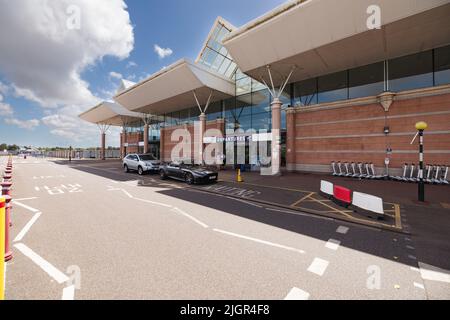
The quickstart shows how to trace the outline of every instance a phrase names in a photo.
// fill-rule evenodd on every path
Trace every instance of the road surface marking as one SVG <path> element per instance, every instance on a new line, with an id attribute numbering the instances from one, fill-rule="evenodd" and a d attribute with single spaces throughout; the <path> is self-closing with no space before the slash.
<path id="1" fill-rule="evenodd" d="M 163 203 L 151 201 L 150 200 L 142 199 L 134 197 L 133 198 L 133 199 L 144 202 L 156 205 L 161 206 L 168 208 L 172 208 L 173 207 L 172 205 L 168 205 Z"/>
<path id="2" fill-rule="evenodd" d="M 245 203 L 245 204 L 260 208 L 264 208 L 261 205 L 255 204 L 248 201 L 243 200 L 231 197 L 229 197 L 227 196 L 226 198 L 240 202 Z"/>
<path id="3" fill-rule="evenodd" d="M 74 300 L 75 290 L 75 285 L 71 285 L 71 286 L 66 287 L 63 289 L 62 300 Z"/>
<path id="4" fill-rule="evenodd" d="M 349 228 L 344 226 L 339 226 L 336 231 L 338 233 L 342 234 L 346 234 L 348 232 Z"/>
<path id="5" fill-rule="evenodd" d="M 430 265 L 420 262 L 419 261 L 420 271 L 421 277 L 425 280 L 427 280 L 439 282 L 450 283 L 450 271 L 446 270 Z"/>
<path id="6" fill-rule="evenodd" d="M 416 272 L 420 272 L 419 268 L 414 267 L 410 267 L 411 270 Z"/>
<path id="7" fill-rule="evenodd" d="M 56 281 L 61 284 L 69 280 L 68 276 L 63 273 L 56 268 L 25 245 L 21 243 L 14 245 L 21 253 L 28 257 L 44 271 Z"/>
<path id="8" fill-rule="evenodd" d="M 26 234 L 32 226 L 35 223 L 42 213 L 41 212 L 37 212 L 32 218 L 25 226 L 16 237 L 13 242 L 17 242 L 21 241 Z"/>
<path id="9" fill-rule="evenodd" d="M 40 190 L 40 188 L 36 186 L 35 189 L 35 190 L 39 192 Z"/>
<path id="10" fill-rule="evenodd" d="M 26 209 L 34 213 L 36 213 L 40 211 L 31 207 L 21 203 L 15 200 L 13 200 L 13 203 Z"/>
<path id="11" fill-rule="evenodd" d="M 338 250 L 339 247 L 341 243 L 342 242 L 334 239 L 330 239 L 330 241 L 329 239 L 325 246 L 327 248 L 335 251 Z"/>
<path id="12" fill-rule="evenodd" d="M 36 197 L 31 197 L 29 198 L 25 198 L 15 199 L 15 201 L 25 201 L 39 199 Z"/>
<path id="13" fill-rule="evenodd" d="M 414 283 L 415 288 L 416 287 L 424 290 L 425 288 L 423 287 L 425 286 L 419 283 L 415 282 Z"/>
<path id="14" fill-rule="evenodd" d="M 406 248 L 412 250 L 416 249 L 415 248 L 409 245 L 407 245 Z"/>
<path id="15" fill-rule="evenodd" d="M 325 260 L 319 258 L 315 258 L 312 263 L 307 270 L 310 272 L 311 272 L 320 276 L 322 276 L 325 272 L 329 264 L 329 262 Z"/>
<path id="16" fill-rule="evenodd" d="M 291 207 L 295 207 L 305 200 L 309 198 L 316 193 L 314 192 L 312 192 L 307 195 L 301 198 L 301 199 L 290 205 Z"/>
<path id="17" fill-rule="evenodd" d="M 409 258 L 413 260 L 417 260 L 417 258 L 416 257 L 412 255 L 408 255 L 408 259 Z"/>
<path id="18" fill-rule="evenodd" d="M 308 300 L 310 296 L 310 294 L 309 293 L 298 288 L 295 287 L 291 289 L 291 290 L 288 294 L 284 299 L 285 300 Z"/>
<path id="19" fill-rule="evenodd" d="M 200 225 L 204 228 L 206 228 L 210 227 L 196 218 L 192 216 L 178 208 L 174 207 L 175 208 L 171 209 L 182 215 L 188 218 L 196 223 Z"/>
<path id="20" fill-rule="evenodd" d="M 123 193 L 129 197 L 129 198 L 133 198 L 133 197 L 130 193 L 123 189 L 121 189 Z"/>
<path id="21" fill-rule="evenodd" d="M 213 231 L 227 235 L 255 242 L 266 245 L 283 249 L 290 251 L 292 251 L 303 254 L 305 253 L 305 251 L 291 247 L 271 242 L 259 239 L 246 236 L 226 231 L 218 229 L 213 229 Z"/>
<path id="22" fill-rule="evenodd" d="M 279 209 L 271 208 L 266 208 L 266 210 L 277 212 L 286 213 L 301 216 L 318 219 L 323 220 L 331 221 L 334 219 L 311 214 L 307 214 L 296 211 Z"/>

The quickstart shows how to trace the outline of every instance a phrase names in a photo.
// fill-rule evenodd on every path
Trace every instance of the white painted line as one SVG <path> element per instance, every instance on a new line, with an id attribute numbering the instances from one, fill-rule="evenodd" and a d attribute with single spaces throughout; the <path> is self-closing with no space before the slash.
<path id="1" fill-rule="evenodd" d="M 298 288 L 295 287 L 291 289 L 291 290 L 288 294 L 284 299 L 285 300 L 308 300 L 310 296 L 310 294 L 309 293 Z"/>
<path id="2" fill-rule="evenodd" d="M 56 268 L 25 245 L 21 243 L 13 245 L 16 248 L 29 258 L 51 277 L 60 284 L 61 284 L 69 280 L 68 276 L 63 273 Z"/>
<path id="3" fill-rule="evenodd" d="M 325 260 L 319 258 L 315 258 L 312 263 L 307 270 L 310 272 L 311 272 L 320 276 L 322 276 L 325 272 L 329 264 L 329 262 Z"/>
<path id="4" fill-rule="evenodd" d="M 421 277 L 425 280 L 427 280 L 439 282 L 450 283 L 450 271 L 420 262 L 419 262 Z"/>
<path id="5" fill-rule="evenodd" d="M 415 250 L 415 248 L 411 246 L 407 245 L 406 248 L 411 250 Z"/>
<path id="6" fill-rule="evenodd" d="M 173 206 L 172 205 L 168 205 L 163 203 L 151 201 L 150 200 L 142 199 L 134 197 L 133 198 L 133 199 L 144 202 L 155 205 L 162 206 L 168 208 L 173 208 Z"/>
<path id="7" fill-rule="evenodd" d="M 411 242 L 412 240 L 410 238 L 406 237 L 405 236 L 405 241 Z"/>
<path id="8" fill-rule="evenodd" d="M 15 201 L 25 201 L 39 199 L 36 197 L 31 197 L 29 198 L 25 198 L 15 199 Z"/>
<path id="9" fill-rule="evenodd" d="M 126 193 L 124 194 L 126 195 L 130 198 L 133 198 L 133 196 L 125 190 L 124 189 L 120 189 L 124 192 L 122 193 Z"/>
<path id="10" fill-rule="evenodd" d="M 190 219 L 200 225 L 204 228 L 207 228 L 210 227 L 196 218 L 192 216 L 178 208 L 174 207 L 173 210 L 182 215 Z"/>
<path id="11" fill-rule="evenodd" d="M 35 190 L 39 192 L 40 190 L 40 188 L 36 186 L 35 189 Z"/>
<path id="12" fill-rule="evenodd" d="M 417 260 L 417 258 L 416 257 L 412 255 L 408 255 L 408 258 L 413 260 Z"/>
<path id="13" fill-rule="evenodd" d="M 251 241 L 266 245 L 283 249 L 303 254 L 305 253 L 305 251 L 291 247 L 263 240 L 246 236 L 226 231 L 218 229 L 213 229 L 213 231 L 217 232 L 231 236 Z"/>
<path id="14" fill-rule="evenodd" d="M 334 239 L 330 239 L 326 244 L 325 247 L 327 248 L 335 251 L 338 250 L 339 247 L 341 243 L 342 242 Z"/>
<path id="15" fill-rule="evenodd" d="M 414 283 L 415 288 L 416 287 L 424 290 L 425 288 L 423 287 L 425 286 L 419 283 L 415 282 Z"/>
<path id="16" fill-rule="evenodd" d="M 26 209 L 34 213 L 36 213 L 40 211 L 31 207 L 21 203 L 15 200 L 13 200 L 13 203 Z"/>
<path id="17" fill-rule="evenodd" d="M 16 237 L 13 242 L 17 242 L 21 241 L 26 234 L 32 226 L 35 223 L 42 213 L 41 212 L 37 212 L 32 218 L 25 226 Z"/>
<path id="18" fill-rule="evenodd" d="M 260 208 L 262 208 L 262 206 L 254 203 L 252 203 L 248 201 L 243 200 L 231 197 L 226 197 L 226 198 L 237 201 L 243 203 L 247 204 L 248 205 Z"/>
<path id="19" fill-rule="evenodd" d="M 346 234 L 349 230 L 349 228 L 344 226 L 339 226 L 336 231 L 338 233 L 342 234 Z"/>
<path id="20" fill-rule="evenodd" d="M 415 272 L 420 272 L 419 268 L 414 267 L 410 267 L 411 270 Z"/>
<path id="21" fill-rule="evenodd" d="M 74 300 L 75 290 L 75 285 L 71 285 L 71 286 L 66 287 L 63 289 L 62 300 Z"/>
<path id="22" fill-rule="evenodd" d="M 323 220 L 331 221 L 334 219 L 311 214 L 307 214 L 296 211 L 279 209 L 271 208 L 266 208 L 266 210 L 277 212 L 286 213 L 301 216 L 318 219 Z"/>

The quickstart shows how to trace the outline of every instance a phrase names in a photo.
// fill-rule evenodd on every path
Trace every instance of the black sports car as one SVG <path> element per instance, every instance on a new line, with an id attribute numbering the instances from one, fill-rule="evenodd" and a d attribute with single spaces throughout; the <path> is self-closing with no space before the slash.
<path id="1" fill-rule="evenodd" d="M 160 177 L 163 181 L 168 178 L 184 181 L 189 184 L 217 182 L 218 178 L 218 173 L 214 170 L 204 166 L 196 165 L 185 164 L 183 163 L 171 162 L 160 167 Z"/>

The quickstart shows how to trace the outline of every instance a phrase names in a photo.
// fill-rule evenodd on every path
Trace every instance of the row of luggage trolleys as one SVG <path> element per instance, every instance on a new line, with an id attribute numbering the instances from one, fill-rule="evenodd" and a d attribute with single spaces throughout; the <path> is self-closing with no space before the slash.
<path id="1" fill-rule="evenodd" d="M 405 163 L 403 167 L 403 176 L 390 176 L 386 174 L 382 175 L 376 173 L 375 167 L 373 163 L 337 162 L 333 161 L 331 164 L 333 176 L 344 177 L 348 177 L 362 179 L 374 179 L 378 180 L 382 179 L 416 183 L 420 181 L 420 166 L 418 165 Z M 424 181 L 430 184 L 445 185 L 449 185 L 449 181 L 447 180 L 449 172 L 449 166 L 437 165 L 426 165 L 424 172 Z"/>

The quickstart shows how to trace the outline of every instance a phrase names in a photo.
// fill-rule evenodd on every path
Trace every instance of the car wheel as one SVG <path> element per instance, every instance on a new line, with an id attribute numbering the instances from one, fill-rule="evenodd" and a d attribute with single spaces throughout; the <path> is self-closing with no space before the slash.
<path id="1" fill-rule="evenodd" d="M 138 168 L 138 173 L 139 175 L 143 175 L 144 173 L 144 171 L 142 167 L 140 165 Z"/>
<path id="2" fill-rule="evenodd" d="M 161 180 L 166 180 L 167 178 L 167 176 L 165 172 L 163 171 L 165 170 L 160 170 L 160 176 Z"/>
<path id="3" fill-rule="evenodd" d="M 185 179 L 186 183 L 190 185 L 193 185 L 195 181 L 194 182 L 194 178 L 192 174 L 191 173 L 187 173 L 189 174 L 186 174 Z"/>
<path id="4" fill-rule="evenodd" d="M 124 172 L 127 173 L 129 172 L 129 169 L 127 165 L 125 163 L 124 168 Z"/>

